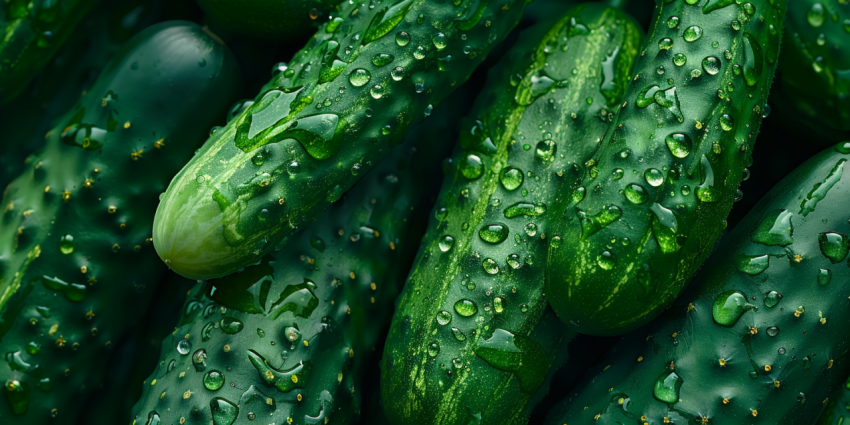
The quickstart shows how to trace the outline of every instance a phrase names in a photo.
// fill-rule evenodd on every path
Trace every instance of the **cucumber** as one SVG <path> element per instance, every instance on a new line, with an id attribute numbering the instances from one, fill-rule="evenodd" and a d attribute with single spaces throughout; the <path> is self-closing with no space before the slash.
<path id="1" fill-rule="evenodd" d="M 4 34 L 0 42 L 0 105 L 7 103 L 20 93 L 37 71 L 46 65 L 79 23 L 98 0 L 6 0 L 4 7 L 0 7 L 0 33 Z"/>
<path id="2" fill-rule="evenodd" d="M 696 424 L 729 425 L 759 424 L 784 425 L 814 423 L 832 389 L 850 375 L 850 363 L 845 356 L 850 345 L 850 315 L 847 284 L 850 274 L 847 265 L 850 180 L 845 169 L 850 155 L 850 142 L 822 152 L 796 169 L 765 196 L 736 228 L 727 235 L 688 290 L 669 309 L 648 326 L 625 336 L 596 369 L 591 371 L 560 406 L 551 410 L 546 424 Z"/>
<path id="3" fill-rule="evenodd" d="M 782 87 L 787 97 L 774 105 L 818 131 L 839 130 L 846 132 L 850 130 L 850 57 L 846 54 L 850 46 L 850 34 L 847 30 L 850 17 L 850 4 L 834 0 L 802 0 L 789 3 L 783 48 L 779 63 Z"/>
<path id="4" fill-rule="evenodd" d="M 334 18 L 333 13 L 342 0 L 196 0 L 210 20 L 218 27 L 237 33 L 255 37 L 280 40 L 300 33 L 319 23 Z"/>
<path id="5" fill-rule="evenodd" d="M 463 83 L 491 49 L 509 33 L 522 14 L 526 0 L 464 0 L 456 6 L 454 2 L 426 0 L 397 0 L 366 8 L 363 3 L 346 2 L 338 18 L 326 24 L 294 58 L 289 67 L 267 84 L 252 106 L 214 136 L 174 180 L 162 200 L 154 224 L 154 245 L 161 258 L 176 272 L 191 278 L 208 278 L 226 275 L 258 261 L 286 236 L 315 219 L 320 211 L 337 199 L 401 140 L 410 127 L 420 121 L 457 86 Z"/>
<path id="6" fill-rule="evenodd" d="M 25 170 L 28 156 L 43 146 L 46 133 L 56 125 L 56 120 L 75 105 L 81 93 L 91 88 L 98 74 L 126 41 L 146 27 L 157 21 L 163 13 L 165 0 L 112 0 L 103 4 L 83 19 L 61 48 L 14 101 L 0 107 L 0 123 L 15 123 L 3 127 L 4 135 L 0 148 L 0 188 L 5 188 L 7 184 Z"/>
<path id="7" fill-rule="evenodd" d="M 455 126 L 453 117 L 463 112 L 464 98 L 459 97 L 427 119 L 409 139 L 340 200 L 323 213 L 314 225 L 289 239 L 284 248 L 263 258 L 260 263 L 225 278 L 199 283 L 192 291 L 177 330 L 164 341 L 157 369 L 145 382 L 142 397 L 133 410 L 136 424 L 147 423 L 223 424 L 248 423 L 254 419 L 277 424 L 352 424 L 360 413 L 362 382 L 376 363 L 373 352 L 391 317 L 391 307 L 417 248 L 437 187 L 432 180 L 441 178 L 440 162 L 449 152 L 451 138 L 443 136 Z"/>
<path id="8" fill-rule="evenodd" d="M 0 339 L 8 366 L 0 374 L 5 401 L 0 402 L 0 418 L 11 418 L 31 424 L 73 421 L 82 405 L 79 399 L 102 383 L 112 346 L 143 312 L 163 268 L 148 241 L 158 195 L 206 135 L 216 116 L 227 110 L 227 98 L 236 94 L 239 73 L 228 50 L 194 23 L 170 22 L 152 26 L 132 39 L 107 66 L 93 87 L 47 136 L 46 147 L 26 172 L 11 183 L 4 193 L 0 235 Z"/>
<path id="9" fill-rule="evenodd" d="M 739 4 L 730 0 L 713 0 L 699 5 L 692 1 L 664 1 L 657 5 L 654 22 L 617 119 L 592 159 L 588 160 L 581 186 L 573 194 L 573 200 L 552 233 L 545 288 L 551 304 L 559 317 L 581 333 L 604 336 L 621 334 L 647 323 L 672 302 L 710 252 L 727 218 L 750 158 L 775 68 L 786 1 L 782 0 L 758 0 Z"/>
<path id="10" fill-rule="evenodd" d="M 452 158 L 451 177 L 444 185 L 421 248 L 398 304 L 382 359 L 382 400 L 389 422 L 399 424 L 434 423 L 447 424 L 509 424 L 526 422 L 531 400 L 552 368 L 556 350 L 574 337 L 547 308 L 543 282 L 551 220 L 568 200 L 580 165 L 592 155 L 618 109 L 643 37 L 637 24 L 624 13 L 597 3 L 577 6 L 554 22 L 542 23 L 523 33 L 513 48 L 491 72 L 472 112 L 462 125 L 461 142 Z"/>
<path id="11" fill-rule="evenodd" d="M 825 408 L 817 422 L 816 425 L 843 425 L 850 422 L 850 378 L 842 384 L 839 384 L 839 387 L 832 392 L 832 396 L 826 400 Z"/>

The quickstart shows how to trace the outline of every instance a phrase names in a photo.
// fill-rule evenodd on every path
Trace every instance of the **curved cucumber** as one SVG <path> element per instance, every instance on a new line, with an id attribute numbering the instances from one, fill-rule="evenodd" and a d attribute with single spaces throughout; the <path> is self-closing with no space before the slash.
<path id="1" fill-rule="evenodd" d="M 14 98 L 27 84 L 37 71 L 46 65 L 79 23 L 98 0 L 6 0 L 4 6 L 0 8 L 0 33 L 4 34 L 0 42 L 0 104 L 4 104 Z"/>
<path id="2" fill-rule="evenodd" d="M 285 237 L 314 219 L 320 211 L 337 199 L 373 166 L 443 99 L 465 80 L 491 49 L 507 35 L 520 18 L 526 0 L 465 0 L 457 3 L 426 0 L 394 0 L 372 8 L 357 2 L 346 2 L 339 17 L 325 25 L 294 58 L 289 68 L 277 75 L 257 97 L 253 105 L 215 135 L 173 181 L 162 200 L 155 219 L 154 244 L 161 257 L 173 270 L 187 277 L 200 278 L 223 276 L 255 263 Z"/>
<path id="3" fill-rule="evenodd" d="M 675 299 L 711 250 L 731 208 L 744 168 L 748 166 L 774 71 L 785 4 L 783 0 L 761 0 L 739 4 L 730 0 L 712 0 L 699 5 L 684 0 L 659 3 L 650 35 L 624 99 L 624 107 L 594 157 L 587 164 L 582 183 L 553 234 L 547 270 L 546 291 L 551 304 L 560 317 L 582 333 L 596 335 L 617 335 L 647 323 Z"/>
<path id="4" fill-rule="evenodd" d="M 426 236 L 399 302 L 382 359 L 382 401 L 390 422 L 400 424 L 430 423 L 465 424 L 477 419 L 483 424 L 509 424 L 526 422 L 530 402 L 550 370 L 556 349 L 573 337 L 548 309 L 542 281 L 551 231 L 548 219 L 566 203 L 576 176 L 576 167 L 592 155 L 616 112 L 638 53 L 642 32 L 626 14 L 596 3 L 578 6 L 553 23 L 540 24 L 527 31 L 489 75 L 487 83 L 461 133 L 461 144 L 453 156 L 451 180 L 445 182 Z"/>
<path id="5" fill-rule="evenodd" d="M 289 240 L 285 247 L 239 273 L 195 286 L 186 304 L 179 328 L 164 342 L 158 367 L 145 383 L 142 398 L 134 409 L 135 423 L 159 423 L 216 424 L 248 423 L 253 417 L 266 423 L 293 424 L 353 423 L 360 412 L 363 378 L 375 366 L 374 346 L 386 330 L 393 304 L 416 250 L 437 187 L 422 175 L 440 178 L 439 165 L 451 146 L 444 132 L 453 130 L 453 117 L 462 112 L 463 97 L 428 119 L 409 139 L 338 202 L 329 207 L 314 224 Z"/>
<path id="6" fill-rule="evenodd" d="M 113 344 L 141 316 L 163 269 L 149 242 L 156 200 L 174 174 L 189 158 L 216 118 L 226 110 L 226 99 L 234 95 L 239 78 L 230 52 L 193 23 L 173 22 L 152 26 L 132 39 L 107 66 L 90 91 L 48 135 L 45 148 L 30 168 L 7 187 L 2 203 L 4 207 L 0 229 L 0 335 L 6 367 L 0 375 L 5 401 L 0 403 L 0 417 L 20 416 L 28 424 L 48 423 L 56 420 L 73 420 L 81 406 L 79 398 L 100 385 Z"/>
<path id="7" fill-rule="evenodd" d="M 605 361 L 572 390 L 569 398 L 547 418 L 547 424 L 700 424 L 723 425 L 761 424 L 782 425 L 814 423 L 833 387 L 844 382 L 850 370 L 846 354 L 850 346 L 849 269 L 847 264 L 850 181 L 846 168 L 850 153 L 850 143 L 844 143 L 809 160 L 772 189 L 718 247 L 690 288 L 670 308 L 647 327 L 631 333 L 618 342 Z"/>
<path id="8" fill-rule="evenodd" d="M 823 127 L 850 132 L 850 54 L 850 34 L 847 30 L 850 17 L 850 4 L 835 0 L 800 0 L 789 3 L 783 48 L 779 63 L 782 86 L 788 98 L 776 104 L 817 130 Z"/>
<path id="9" fill-rule="evenodd" d="M 332 13 L 343 0 L 196 0 L 215 25 L 234 32 L 251 36 L 280 40 L 286 37 L 290 37 L 306 30 L 317 23 L 326 21 L 328 14 Z"/>
<path id="10" fill-rule="evenodd" d="M 850 422 L 850 377 L 848 380 L 839 385 L 828 400 L 823 412 L 815 425 L 844 425 Z"/>

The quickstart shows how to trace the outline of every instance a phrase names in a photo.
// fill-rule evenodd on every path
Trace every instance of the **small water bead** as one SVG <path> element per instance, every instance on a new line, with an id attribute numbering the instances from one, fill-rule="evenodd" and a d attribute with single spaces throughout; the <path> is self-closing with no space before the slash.
<path id="1" fill-rule="evenodd" d="M 765 296 L 764 302 L 765 306 L 770 308 L 774 307 L 779 304 L 783 297 L 781 294 L 776 291 L 769 291 Z"/>
<path id="2" fill-rule="evenodd" d="M 647 201 L 649 197 L 649 195 L 645 189 L 641 186 L 636 184 L 628 184 L 624 190 L 624 194 L 627 200 L 628 200 L 634 204 L 641 204 Z"/>
<path id="3" fill-rule="evenodd" d="M 509 266 L 513 269 L 518 269 L 522 266 L 521 257 L 517 254 L 509 254 L 507 257 L 506 261 Z"/>
<path id="4" fill-rule="evenodd" d="M 721 63 L 719 58 L 712 56 L 710 56 L 703 59 L 702 64 L 703 69 L 710 75 L 715 75 L 719 72 L 721 67 Z"/>
<path id="5" fill-rule="evenodd" d="M 487 258 L 482 262 L 482 266 L 486 273 L 491 274 L 491 275 L 499 273 L 500 269 L 497 262 L 491 258 Z"/>
<path id="6" fill-rule="evenodd" d="M 767 118 L 770 114 L 771 113 L 771 109 L 770 105 L 766 104 L 763 107 L 763 111 L 762 116 L 763 118 Z"/>
<path id="7" fill-rule="evenodd" d="M 721 128 L 725 131 L 731 131 L 734 127 L 734 119 L 728 114 L 722 114 L 719 120 Z"/>
<path id="8" fill-rule="evenodd" d="M 457 328 L 451 328 L 452 332 L 455 338 L 459 341 L 464 341 L 466 340 L 466 336 L 462 331 Z"/>
<path id="9" fill-rule="evenodd" d="M 820 249 L 823 255 L 830 260 L 831 263 L 835 264 L 842 261 L 847 256 L 850 251 L 850 239 L 845 235 L 833 232 L 826 232 L 818 235 L 818 240 Z"/>
<path id="10" fill-rule="evenodd" d="M 687 62 L 687 57 L 685 54 L 681 53 L 677 53 L 673 56 L 672 60 L 674 64 L 675 65 L 680 67 L 685 65 Z"/>
<path id="11" fill-rule="evenodd" d="M 468 179 L 473 180 L 481 177 L 484 171 L 484 164 L 480 157 L 474 154 L 469 154 L 461 158 L 459 166 L 462 175 Z"/>
<path id="12" fill-rule="evenodd" d="M 178 352 L 182 355 L 188 355 L 191 350 L 191 345 L 190 341 L 189 341 L 185 339 L 179 341 L 176 348 Z"/>
<path id="13" fill-rule="evenodd" d="M 668 38 L 661 38 L 663 39 L 659 40 L 658 45 L 659 50 L 668 50 L 672 48 L 674 44 L 672 39 Z"/>
<path id="14" fill-rule="evenodd" d="M 456 369 L 460 369 L 463 368 L 463 361 L 459 358 L 455 358 L 451 360 L 453 365 Z"/>
<path id="15" fill-rule="evenodd" d="M 697 78 L 701 76 L 702 75 L 702 71 L 699 69 L 693 69 L 690 74 L 692 78 Z"/>
<path id="16" fill-rule="evenodd" d="M 385 91 L 383 86 L 379 84 L 375 85 L 370 88 L 370 92 L 371 96 L 375 99 L 379 99 L 383 96 Z"/>
<path id="17" fill-rule="evenodd" d="M 291 175 L 295 175 L 299 174 L 302 169 L 302 166 L 296 161 L 291 161 L 287 167 L 287 172 Z"/>
<path id="18" fill-rule="evenodd" d="M 206 366 L 207 353 L 205 349 L 201 348 L 193 352 L 192 358 L 192 362 L 194 367 L 196 371 L 200 372 L 205 370 L 207 365 Z"/>
<path id="19" fill-rule="evenodd" d="M 444 33 L 437 33 L 432 39 L 434 46 L 439 50 L 440 50 L 444 49 L 447 45 L 447 39 Z"/>
<path id="20" fill-rule="evenodd" d="M 653 396 L 658 400 L 670 404 L 678 403 L 680 389 L 684 381 L 676 372 L 672 370 L 663 372 L 655 381 L 653 389 Z"/>
<path id="21" fill-rule="evenodd" d="M 409 43 L 411 39 L 410 35 L 407 33 L 402 31 L 396 34 L 395 40 L 397 44 L 398 45 L 402 47 L 407 46 Z"/>
<path id="22" fill-rule="evenodd" d="M 438 343 L 436 342 L 431 342 L 428 346 L 427 350 L 430 357 L 435 357 L 439 354 L 440 348 Z"/>
<path id="23" fill-rule="evenodd" d="M 289 326 L 284 329 L 284 335 L 287 340 L 291 343 L 295 343 L 301 340 L 302 335 L 299 329 L 293 326 Z"/>
<path id="24" fill-rule="evenodd" d="M 688 196 L 691 192 L 690 186 L 686 185 L 683 185 L 680 190 L 682 195 L 684 196 Z"/>
<path id="25" fill-rule="evenodd" d="M 752 16 L 756 13 L 756 8 L 754 4 L 750 3 L 746 3 L 742 6 L 744 10 L 747 15 Z"/>
<path id="26" fill-rule="evenodd" d="M 619 168 L 612 170 L 612 180 L 619 180 L 623 178 L 624 174 L 624 170 L 620 168 Z"/>
<path id="27" fill-rule="evenodd" d="M 664 178 L 662 172 L 654 168 L 650 168 L 645 171 L 644 175 L 645 179 L 650 186 L 657 187 L 663 184 Z"/>
<path id="28" fill-rule="evenodd" d="M 528 223 L 524 228 L 525 233 L 530 237 L 532 237 L 536 236 L 537 232 L 537 225 L 534 223 Z"/>
<path id="29" fill-rule="evenodd" d="M 244 327 L 243 323 L 234 318 L 230 317 L 226 317 L 220 320 L 220 326 L 223 332 L 233 335 L 239 333 Z"/>
<path id="30" fill-rule="evenodd" d="M 440 207 L 435 210 L 435 218 L 436 218 L 441 221 L 445 220 L 448 216 L 448 209 L 444 207 Z"/>
<path id="31" fill-rule="evenodd" d="M 736 266 L 740 271 L 750 275 L 757 275 L 765 271 L 769 266 L 769 255 L 745 255 L 743 254 L 736 257 Z"/>
<path id="32" fill-rule="evenodd" d="M 422 46 L 417 46 L 413 54 L 414 58 L 418 60 L 424 59 L 426 55 L 426 49 Z"/>
<path id="33" fill-rule="evenodd" d="M 735 290 L 729 290 L 718 295 L 713 304 L 712 310 L 712 314 L 715 322 L 720 325 L 726 327 L 732 327 L 746 311 L 756 308 L 747 302 L 746 296 L 743 292 Z"/>
<path id="34" fill-rule="evenodd" d="M 391 72 L 391 76 L 395 81 L 399 81 L 403 79 L 404 73 L 404 68 L 399 66 L 394 68 L 393 68 Z"/>
<path id="35" fill-rule="evenodd" d="M 824 286 L 828 285 L 830 282 L 832 277 L 832 273 L 830 270 L 826 269 L 821 269 L 818 271 L 817 280 L 819 285 Z"/>
<path id="36" fill-rule="evenodd" d="M 373 56 L 371 60 L 373 64 L 378 67 L 386 66 L 394 61 L 394 55 L 384 53 L 380 53 Z"/>
<path id="37" fill-rule="evenodd" d="M 59 245 L 60 252 L 67 255 L 73 253 L 74 249 L 74 239 L 72 235 L 68 234 L 60 238 Z"/>
<path id="38" fill-rule="evenodd" d="M 494 312 L 498 314 L 504 312 L 504 305 L 505 303 L 502 297 L 495 297 L 493 303 Z"/>
<path id="39" fill-rule="evenodd" d="M 359 68 L 352 71 L 349 75 L 349 82 L 355 87 L 361 87 L 365 85 L 371 80 L 371 74 L 367 69 Z"/>
<path id="40" fill-rule="evenodd" d="M 415 91 L 416 93 L 420 93 L 424 92 L 425 88 L 424 84 L 422 83 L 415 83 L 414 88 L 415 86 Z"/>
<path id="41" fill-rule="evenodd" d="M 689 135 L 681 133 L 671 133 L 664 139 L 671 153 L 678 158 L 685 158 L 689 155 L 692 148 L 692 141 Z"/>
<path id="42" fill-rule="evenodd" d="M 731 22 L 731 28 L 737 31 L 741 29 L 742 27 L 742 25 L 740 21 L 736 19 Z"/>
<path id="43" fill-rule="evenodd" d="M 703 34 L 703 29 L 698 26 L 691 26 L 684 30 L 683 37 L 687 42 L 693 42 L 701 38 Z"/>
<path id="44" fill-rule="evenodd" d="M 680 20 L 680 18 L 676 16 L 670 16 L 672 17 L 668 18 L 667 23 L 668 28 L 673 29 L 677 28 L 679 24 Z"/>
<path id="45" fill-rule="evenodd" d="M 522 185 L 524 178 L 522 171 L 517 168 L 513 167 L 506 167 L 500 174 L 500 181 L 503 187 L 507 190 L 512 191 L 518 188 Z"/>
<path id="46" fill-rule="evenodd" d="M 550 241 L 550 247 L 555 248 L 559 248 L 561 245 L 562 240 L 561 239 L 559 236 L 554 236 Z"/>
<path id="47" fill-rule="evenodd" d="M 550 140 L 545 140 L 538 143 L 536 147 L 535 153 L 538 158 L 545 160 L 553 160 L 556 152 L 557 146 L 554 141 Z"/>
<path id="48" fill-rule="evenodd" d="M 597 256 L 597 265 L 604 270 L 611 270 L 615 266 L 616 262 L 614 254 L 606 250 Z"/>
<path id="49" fill-rule="evenodd" d="M 463 317 L 470 317 L 476 314 L 478 310 L 477 305 L 473 301 L 466 299 L 461 299 L 454 304 L 454 308 L 457 313 Z"/>
<path id="50" fill-rule="evenodd" d="M 216 370 L 211 370 L 204 375 L 203 379 L 204 387 L 211 391 L 216 391 L 220 389 L 225 383 L 225 379 L 224 375 L 220 372 Z"/>
<path id="51" fill-rule="evenodd" d="M 288 67 L 287 63 L 283 62 L 279 62 L 275 64 L 274 64 L 271 70 L 271 75 L 272 77 L 276 77 L 278 75 L 287 71 Z"/>

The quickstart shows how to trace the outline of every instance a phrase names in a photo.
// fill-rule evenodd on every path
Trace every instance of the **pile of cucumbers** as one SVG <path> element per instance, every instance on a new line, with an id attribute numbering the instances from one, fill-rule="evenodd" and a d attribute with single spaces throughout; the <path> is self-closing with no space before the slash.
<path id="1" fill-rule="evenodd" d="M 245 424 L 546 425 L 841 425 L 850 419 L 850 3 L 842 0 L 5 0 L 0 9 L 0 260 L 0 424 L 240 425 Z"/>

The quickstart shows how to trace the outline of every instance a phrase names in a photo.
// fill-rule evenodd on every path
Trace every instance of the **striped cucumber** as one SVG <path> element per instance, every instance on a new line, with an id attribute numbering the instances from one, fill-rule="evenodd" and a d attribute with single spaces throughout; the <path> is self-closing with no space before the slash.
<path id="1" fill-rule="evenodd" d="M 291 64 L 268 83 L 253 105 L 221 131 L 216 133 L 170 185 L 157 212 L 154 228 L 154 244 L 161 258 L 176 272 L 191 278 L 220 277 L 255 263 L 287 236 L 314 219 L 330 203 L 336 200 L 400 141 L 411 126 L 419 122 L 456 87 L 464 82 L 489 51 L 507 35 L 520 18 L 526 0 L 466 0 L 459 2 L 424 0 L 393 0 L 370 8 L 359 2 L 347 2 L 337 18 L 323 26 L 303 50 L 296 54 Z"/>
<path id="2" fill-rule="evenodd" d="M 850 142 L 824 151 L 801 166 L 771 190 L 721 243 L 692 285 L 671 308 L 646 327 L 629 334 L 616 344 L 606 360 L 578 385 L 560 407 L 552 410 L 546 424 L 586 424 L 603 425 L 626 424 L 796 425 L 814 423 L 832 389 L 844 382 L 850 371 L 847 353 L 850 348 L 850 290 L 847 286 L 850 274 L 845 257 L 850 249 L 847 200 L 850 195 L 850 177 L 845 169 L 850 158 Z"/>
<path id="3" fill-rule="evenodd" d="M 743 172 L 748 165 L 775 69 L 786 0 L 758 0 L 739 4 L 731 0 L 712 0 L 705 2 L 666 0 L 659 3 L 646 45 L 612 131 L 608 133 L 594 157 L 587 162 L 587 172 L 553 235 L 547 270 L 546 290 L 550 303 L 559 316 L 582 333 L 596 335 L 618 335 L 649 322 L 674 300 L 712 249 L 734 201 Z"/>
<path id="4" fill-rule="evenodd" d="M 310 227 L 288 239 L 284 248 L 265 257 L 260 263 L 228 277 L 198 284 L 187 302 L 179 327 L 163 344 L 159 365 L 144 385 L 143 396 L 134 409 L 135 423 L 156 423 L 215 424 L 249 423 L 253 419 L 279 424 L 353 424 L 361 410 L 361 388 L 368 372 L 377 373 L 376 343 L 386 331 L 394 302 L 415 253 L 437 188 L 433 180 L 441 178 L 440 162 L 449 152 L 452 140 L 444 134 L 454 129 L 453 118 L 463 112 L 464 98 L 460 97 L 438 109 L 401 146 L 339 201 L 330 206 Z"/>
<path id="5" fill-rule="evenodd" d="M 276 39 L 278 40 L 298 34 L 321 22 L 327 21 L 328 14 L 333 19 L 333 13 L 342 0 L 196 0 L 217 28 L 220 27 L 233 32 L 261 38 Z"/>
<path id="6" fill-rule="evenodd" d="M 47 136 L 46 147 L 28 170 L 9 185 L 4 194 L 0 236 L 0 338 L 7 367 L 0 374 L 5 402 L 0 402 L 0 419 L 19 415 L 28 425 L 73 420 L 82 405 L 79 398 L 101 384 L 112 345 L 143 312 L 163 268 L 150 245 L 150 229 L 157 199 L 173 175 L 188 160 L 216 118 L 226 110 L 228 97 L 235 95 L 239 74 L 228 50 L 192 22 L 170 22 L 152 26 L 129 41 L 111 61 L 91 89 Z"/>
<path id="7" fill-rule="evenodd" d="M 27 84 L 37 71 L 47 64 L 68 37 L 98 0 L 6 0 L 4 6 L 0 7 L 0 33 L 4 34 L 0 42 L 0 105 L 12 100 Z"/>
<path id="8" fill-rule="evenodd" d="M 832 395 L 828 400 L 824 409 L 816 425 L 841 425 L 850 424 L 850 377 L 845 382 L 841 384 L 833 391 Z"/>
<path id="9" fill-rule="evenodd" d="M 850 3 L 836 0 L 800 0 L 789 3 L 783 48 L 779 63 L 782 87 L 787 97 L 775 104 L 779 107 L 816 130 L 840 130 L 845 132 L 850 131 L 850 57 L 847 53 L 850 48 Z"/>
<path id="10" fill-rule="evenodd" d="M 592 155 L 618 109 L 643 37 L 637 24 L 625 14 L 600 4 L 585 4 L 572 9 L 555 22 L 542 23 L 523 33 L 515 46 L 490 73 L 487 82 L 462 130 L 461 143 L 453 157 L 451 178 L 444 185 L 428 231 L 395 313 L 382 360 L 382 399 L 389 421 L 398 424 L 465 424 L 476 419 L 482 424 L 510 424 L 526 422 L 530 401 L 548 373 L 557 348 L 573 337 L 547 308 L 543 282 L 547 250 L 551 232 L 548 218 L 565 205 L 582 164 Z"/>

